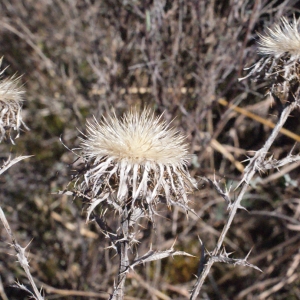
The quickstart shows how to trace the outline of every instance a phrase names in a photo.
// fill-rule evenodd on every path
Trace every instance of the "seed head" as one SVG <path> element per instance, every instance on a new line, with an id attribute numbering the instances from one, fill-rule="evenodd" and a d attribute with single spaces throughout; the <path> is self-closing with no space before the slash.
<path id="1" fill-rule="evenodd" d="M 0 143 L 4 137 L 9 137 L 12 143 L 14 144 L 13 138 L 11 136 L 11 130 L 17 131 L 17 137 L 19 136 L 20 126 L 22 125 L 27 128 L 25 124 L 22 120 L 21 112 L 23 99 L 22 96 L 24 92 L 20 86 L 19 82 L 19 78 L 12 77 L 5 79 L 0 79 Z M 2 75 L 5 70 L 0 71 L 0 76 Z M 0 60 L 0 67 L 2 62 L 2 57 Z"/>
<path id="2" fill-rule="evenodd" d="M 285 56 L 287 53 L 289 56 L 291 61 L 298 60 L 300 57 L 300 36 L 298 28 L 300 19 L 297 20 L 294 16 L 293 22 L 291 24 L 284 16 L 281 20 L 281 24 L 276 24 L 273 29 L 267 28 L 268 32 L 265 36 L 258 33 L 258 35 L 260 38 L 260 42 L 259 53 L 266 55 L 272 56 L 275 58 L 279 58 Z"/>
<path id="3" fill-rule="evenodd" d="M 293 102 L 298 96 L 299 90 L 300 68 L 300 38 L 299 27 L 300 19 L 294 18 L 292 22 L 283 17 L 280 24 L 276 24 L 273 29 L 267 27 L 267 33 L 264 35 L 258 33 L 259 38 L 260 38 L 258 51 L 263 57 L 258 62 L 248 69 L 252 69 L 251 70 L 246 77 L 239 79 L 242 80 L 251 76 L 255 76 L 255 80 L 266 80 L 270 85 L 270 92 L 273 96 L 275 98 L 282 102 Z"/>
<path id="4" fill-rule="evenodd" d="M 156 204 L 162 199 L 169 205 L 179 205 L 186 210 L 190 210 L 187 205 L 188 201 L 187 196 L 196 186 L 195 180 L 190 175 L 186 167 L 189 157 L 184 136 L 164 122 L 161 117 L 156 117 L 148 108 L 141 112 L 135 109 L 126 113 L 120 120 L 113 114 L 99 123 L 96 119 L 87 123 L 87 133 L 81 140 L 82 157 L 85 161 L 86 167 L 84 174 L 78 174 L 77 178 L 83 177 L 84 179 L 79 187 L 79 192 L 89 199 L 88 217 L 96 206 L 105 201 L 110 204 L 121 213 L 124 205 L 129 206 L 131 210 L 142 209 L 146 215 L 152 219 Z"/>

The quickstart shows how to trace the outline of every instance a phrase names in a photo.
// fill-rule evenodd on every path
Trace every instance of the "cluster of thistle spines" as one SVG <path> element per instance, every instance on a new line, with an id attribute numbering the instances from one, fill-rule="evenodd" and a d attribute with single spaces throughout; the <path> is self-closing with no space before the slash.
<path id="1" fill-rule="evenodd" d="M 22 125 L 27 129 L 28 129 L 22 119 L 21 112 L 23 99 L 22 96 L 24 93 L 23 89 L 20 86 L 20 77 L 11 76 L 13 77 L 0 80 L 0 143 L 5 137 L 9 137 L 12 143 L 14 144 L 13 138 L 11 136 L 11 129 L 17 131 L 16 139 L 19 135 L 20 127 Z M 0 71 L 0 79 L 3 74 L 5 70 Z M 0 65 L 1 67 L 3 57 L 0 60 Z"/>
<path id="2" fill-rule="evenodd" d="M 131 203 L 131 209 L 148 208 L 143 212 L 152 219 L 153 214 L 157 214 L 155 208 L 161 197 L 163 197 L 168 205 L 178 205 L 188 211 L 188 202 L 187 193 L 191 193 L 196 184 L 189 174 L 185 164 L 177 166 L 172 166 L 160 164 L 158 165 L 152 162 L 146 162 L 143 164 L 132 164 L 122 161 L 116 163 L 112 157 L 106 157 L 99 161 L 95 161 L 84 174 L 84 179 L 80 185 L 79 189 L 84 195 L 88 194 L 90 201 L 90 206 L 88 209 L 88 218 L 92 211 L 96 206 L 104 201 L 109 201 L 113 202 L 115 209 L 117 206 L 119 212 L 122 213 L 122 208 L 125 203 Z"/>
<path id="3" fill-rule="evenodd" d="M 186 165 L 190 157 L 187 152 L 187 146 L 184 142 L 184 136 L 168 125 L 166 121 L 162 121 L 162 115 L 156 117 L 150 109 L 139 110 L 135 108 L 124 114 L 123 118 L 119 119 L 113 114 L 99 122 L 94 118 L 94 122 L 87 122 L 87 134 L 81 138 L 82 157 L 86 164 L 86 170 L 83 175 L 79 174 L 77 178 L 82 177 L 84 179 L 78 187 L 79 191 L 90 199 L 90 205 L 87 210 L 89 217 L 95 207 L 103 202 L 112 204 L 113 208 L 122 214 L 124 204 L 130 203 L 132 210 L 142 208 L 146 216 L 153 220 L 153 216 L 156 212 L 155 208 L 162 196 L 167 205 L 178 205 L 188 211 L 188 200 L 187 196 L 196 186 L 194 179 L 190 176 Z"/>
<path id="4" fill-rule="evenodd" d="M 81 138 L 83 151 L 83 155 L 88 159 L 92 158 L 99 160 L 106 156 L 113 157 L 115 161 L 126 159 L 135 163 L 142 163 L 146 160 L 153 161 L 165 164 L 176 164 L 186 163 L 190 157 L 187 152 L 187 146 L 184 142 L 184 136 L 169 126 L 166 122 L 161 120 L 162 116 L 155 117 L 153 112 L 149 109 L 145 109 L 140 113 L 135 107 L 119 119 L 115 115 L 115 113 L 107 118 L 104 118 L 100 123 L 94 118 L 93 122 L 87 122 L 87 134 L 85 138 Z"/>
<path id="5" fill-rule="evenodd" d="M 268 28 L 267 31 L 268 31 L 266 35 L 258 34 L 260 39 L 259 44 L 259 53 L 264 55 L 271 56 L 278 58 L 283 56 L 288 53 L 292 60 L 296 60 L 300 58 L 300 35 L 298 30 L 299 26 L 300 19 L 297 20 L 295 15 L 291 24 L 286 17 L 281 18 L 281 24 L 275 24 L 274 29 Z"/>
<path id="6" fill-rule="evenodd" d="M 254 76 L 254 80 L 267 80 L 270 84 L 269 92 L 275 99 L 285 103 L 294 102 L 298 93 L 300 74 L 300 42 L 299 25 L 300 19 L 296 20 L 295 15 L 292 23 L 283 17 L 280 24 L 275 25 L 274 29 L 267 28 L 267 34 L 263 35 L 258 33 L 260 40 L 259 53 L 263 55 L 261 59 L 251 67 L 246 69 L 251 69 L 247 76 L 239 80 Z"/>

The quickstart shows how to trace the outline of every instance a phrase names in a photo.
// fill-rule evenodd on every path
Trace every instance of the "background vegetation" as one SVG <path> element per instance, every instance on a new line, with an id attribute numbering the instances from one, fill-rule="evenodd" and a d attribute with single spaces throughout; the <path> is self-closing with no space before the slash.
<path id="1" fill-rule="evenodd" d="M 249 117 L 249 111 L 275 123 L 279 111 L 269 98 L 264 84 L 247 80 L 238 83 L 238 78 L 245 75 L 243 68 L 257 61 L 257 31 L 262 33 L 282 16 L 300 15 L 299 1 L 249 0 L 204 1 L 182 0 L 124 1 L 60 0 L 1 0 L 0 5 L 0 56 L 4 55 L 4 66 L 10 66 L 5 75 L 21 74 L 26 94 L 24 105 L 23 118 L 31 131 L 22 133 L 15 146 L 3 142 L 0 147 L 3 160 L 10 155 L 35 155 L 11 168 L 0 180 L 1 205 L 20 243 L 24 246 L 30 242 L 30 266 L 39 286 L 43 286 L 48 299 L 106 299 L 118 269 L 118 260 L 113 250 L 107 250 L 109 243 L 94 224 L 86 224 L 80 201 L 54 194 L 65 188 L 70 179 L 74 157 L 59 141 L 60 136 L 68 147 L 73 148 L 79 145 L 78 130 L 84 131 L 86 119 L 94 115 L 99 119 L 114 109 L 120 115 L 132 105 L 151 106 L 158 113 L 165 111 L 164 117 L 186 134 L 193 157 L 190 167 L 192 175 L 199 178 L 200 188 L 191 196 L 193 209 L 201 216 L 200 220 L 177 210 L 161 212 L 166 217 L 160 219 L 155 232 L 148 226 L 141 232 L 140 254 L 146 253 L 152 243 L 154 249 L 165 249 L 171 246 L 177 237 L 176 248 L 200 257 L 199 235 L 208 251 L 213 249 L 227 214 L 225 202 L 209 185 L 201 181 L 199 176 L 215 177 L 225 184 L 234 186 L 240 179 L 243 166 L 242 161 L 262 146 L 271 129 L 267 124 Z M 299 269 L 300 227 L 299 162 L 287 167 L 257 176 L 243 203 L 249 210 L 238 213 L 226 241 L 226 249 L 234 251 L 234 257 L 244 257 L 252 249 L 249 261 L 262 269 L 264 273 L 248 268 L 215 263 L 201 299 L 300 299 L 300 278 Z M 198 259 L 176 258 L 138 268 L 130 274 L 127 283 L 127 299 L 187 299 L 197 273 Z M 5 292 L 9 299 L 24 299 L 25 295 L 11 286 L 17 279 L 25 284 L 27 280 L 8 246 L 6 232 L 0 226 L 0 273 Z M 281 135 L 273 147 L 272 153 L 277 160 L 287 154 L 297 140 Z M 286 127 L 295 133 L 299 132 L 299 112 L 294 112 Z M 232 109 L 226 102 L 243 107 L 243 112 Z M 300 151 L 297 144 L 293 151 Z"/>

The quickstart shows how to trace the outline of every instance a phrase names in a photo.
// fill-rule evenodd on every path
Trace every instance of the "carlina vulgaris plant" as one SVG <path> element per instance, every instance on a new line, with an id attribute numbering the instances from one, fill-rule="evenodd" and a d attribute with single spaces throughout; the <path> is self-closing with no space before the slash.
<path id="1" fill-rule="evenodd" d="M 12 129 L 18 132 L 17 137 L 18 137 L 21 125 L 22 125 L 29 130 L 23 121 L 21 116 L 23 97 L 24 91 L 20 85 L 20 79 L 14 77 L 3 79 L 1 77 L 6 69 L 0 71 L 0 144 L 4 138 L 9 137 L 13 145 L 14 143 L 11 133 Z M 27 292 L 32 299 L 40 300 L 44 300 L 42 293 L 38 289 L 31 274 L 30 269 L 29 262 L 27 258 L 26 247 L 23 247 L 18 243 L 8 222 L 4 212 L 0 206 L 0 219 L 11 241 L 11 244 L 15 249 L 17 260 L 25 272 L 32 289 L 30 289 L 17 281 L 14 286 Z M 1 175 L 12 166 L 22 160 L 32 156 L 20 156 L 13 159 L 9 156 L 8 160 L 4 162 L 2 166 L 0 166 L 0 175 Z M 0 60 L 0 66 L 2 65 L 3 56 Z M 2 292 L 1 296 L 3 296 Z"/>
<path id="2" fill-rule="evenodd" d="M 14 141 L 10 131 L 14 130 L 18 132 L 17 133 L 16 139 L 19 135 L 21 125 L 22 126 L 29 130 L 24 122 L 23 122 L 21 114 L 23 99 L 24 90 L 20 84 L 20 77 L 13 76 L 9 78 L 2 79 L 1 77 L 6 69 L 2 69 L 4 70 L 0 70 L 0 143 L 5 137 L 9 137 L 11 142 L 14 144 Z M 3 56 L 0 60 L 0 66 L 2 65 Z"/>
<path id="3" fill-rule="evenodd" d="M 300 17 L 298 20 L 295 16 L 291 22 L 283 16 L 279 24 L 275 24 L 274 28 L 267 28 L 265 35 L 258 33 L 259 41 L 258 53 L 262 55 L 262 57 L 259 61 L 249 68 L 250 71 L 246 77 L 239 79 L 242 80 L 247 77 L 251 77 L 255 80 L 264 80 L 269 86 L 269 91 L 277 103 L 283 105 L 294 101 L 299 87 L 300 71 L 300 35 L 299 31 L 300 25 Z"/>
<path id="4" fill-rule="evenodd" d="M 258 172 L 264 172 L 270 169 L 278 168 L 292 162 L 300 160 L 300 154 L 296 155 L 288 154 L 288 156 L 280 160 L 273 159 L 272 156 L 266 159 L 268 152 L 292 111 L 300 107 L 300 20 L 294 16 L 292 23 L 283 17 L 280 24 L 275 24 L 274 29 L 267 28 L 267 33 L 264 35 L 257 33 L 260 39 L 259 43 L 258 52 L 263 56 L 255 64 L 245 70 L 250 70 L 246 77 L 239 79 L 242 80 L 249 77 L 255 81 L 259 81 L 269 89 L 269 93 L 281 107 L 281 111 L 276 124 L 272 132 L 261 149 L 258 150 L 252 158 L 249 158 L 249 162 L 244 171 L 244 175 L 238 186 L 241 188 L 235 200 L 231 201 L 228 191 L 222 191 L 217 182 L 213 182 L 220 194 L 227 199 L 228 205 L 229 215 L 218 240 L 217 244 L 212 252 L 207 252 L 208 259 L 192 290 L 190 300 L 197 299 L 206 278 L 209 273 L 212 266 L 215 262 L 223 262 L 230 263 L 234 265 L 238 264 L 254 268 L 258 270 L 256 266 L 249 264 L 247 261 L 249 254 L 243 259 L 231 259 L 222 246 L 225 238 L 232 224 L 234 218 L 238 210 L 243 208 L 241 203 L 253 177 Z"/>
<path id="5" fill-rule="evenodd" d="M 104 234 L 109 237 L 120 257 L 120 264 L 117 284 L 110 299 L 123 299 L 124 293 L 124 284 L 126 275 L 130 268 L 147 261 L 151 261 L 174 255 L 187 255 L 187 253 L 171 249 L 164 251 L 149 251 L 145 257 L 141 257 L 130 264 L 127 253 L 130 247 L 137 242 L 134 227 L 137 223 L 139 218 L 145 217 L 154 223 L 154 216 L 159 214 L 156 209 L 158 203 L 164 203 L 168 206 L 176 205 L 187 211 L 193 211 L 189 206 L 188 196 L 197 186 L 196 180 L 192 178 L 188 171 L 187 164 L 190 157 L 188 153 L 188 146 L 183 135 L 170 126 L 167 122 L 162 120 L 163 116 L 156 117 L 149 107 L 141 111 L 136 108 L 132 108 L 119 119 L 114 113 L 98 122 L 95 118 L 87 124 L 87 133 L 81 137 L 80 158 L 84 163 L 83 171 L 78 171 L 74 177 L 75 182 L 73 195 L 80 196 L 88 202 L 87 213 L 87 220 L 93 217 L 97 222 Z M 120 215 L 120 226 L 115 230 L 108 227 L 105 214 L 108 210 Z M 97 215 L 94 211 L 97 206 L 101 207 L 101 213 Z"/>

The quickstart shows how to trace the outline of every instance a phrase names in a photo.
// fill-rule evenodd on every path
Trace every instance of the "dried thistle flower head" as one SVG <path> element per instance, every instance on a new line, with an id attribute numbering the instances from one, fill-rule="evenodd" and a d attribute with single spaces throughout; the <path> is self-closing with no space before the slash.
<path id="1" fill-rule="evenodd" d="M 247 69 L 252 69 L 246 77 L 239 79 L 241 80 L 253 75 L 257 79 L 266 79 L 271 81 L 271 93 L 282 101 L 293 101 L 295 95 L 299 88 L 300 68 L 300 36 L 299 29 L 300 19 L 296 19 L 294 15 L 293 21 L 289 22 L 285 17 L 282 18 L 280 24 L 276 24 L 273 29 L 267 27 L 267 33 L 264 35 L 258 33 L 259 39 L 260 37 L 258 52 L 264 56 L 254 65 Z"/>
<path id="2" fill-rule="evenodd" d="M 84 174 L 78 174 L 77 179 L 84 177 L 78 191 L 89 199 L 88 218 L 96 206 L 105 201 L 113 206 L 116 211 L 122 212 L 125 205 L 132 211 L 136 209 L 143 210 L 144 214 L 152 218 L 156 205 L 163 197 L 168 205 L 178 205 L 189 211 L 187 193 L 191 192 L 196 186 L 195 180 L 190 176 L 186 165 L 189 158 L 187 146 L 184 142 L 184 136 L 164 122 L 161 117 L 156 117 L 148 108 L 140 112 L 134 109 L 126 113 L 120 120 L 113 114 L 99 123 L 95 118 L 92 122 L 87 122 L 87 133 L 81 142 L 82 156 L 86 164 Z"/>
<path id="3" fill-rule="evenodd" d="M 10 77 L 12 78 L 0 79 L 0 143 L 4 137 L 9 137 L 12 143 L 14 144 L 13 140 L 11 136 L 11 130 L 17 131 L 17 137 L 19 136 L 20 126 L 22 125 L 28 129 L 25 124 L 22 120 L 21 112 L 23 99 L 22 96 L 24 92 L 20 86 L 19 82 L 19 78 Z M 0 72 L 0 77 L 5 70 L 5 69 Z M 2 62 L 2 57 L 0 60 L 0 67 Z"/>
<path id="4" fill-rule="evenodd" d="M 291 24 L 284 16 L 281 20 L 281 24 L 276 24 L 273 29 L 268 28 L 268 34 L 264 36 L 258 33 L 258 35 L 260 38 L 260 42 L 259 53 L 266 55 L 272 56 L 275 58 L 279 58 L 285 56 L 287 53 L 290 57 L 291 61 L 300 59 L 300 35 L 298 30 L 299 24 L 299 20 L 294 17 L 293 21 Z"/>

